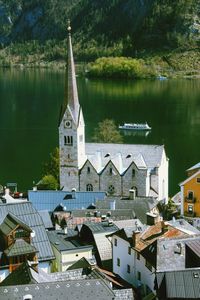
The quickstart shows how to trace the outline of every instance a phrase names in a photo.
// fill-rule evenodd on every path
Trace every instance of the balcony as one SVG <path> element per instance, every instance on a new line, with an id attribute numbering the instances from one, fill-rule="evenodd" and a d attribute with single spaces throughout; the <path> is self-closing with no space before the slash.
<path id="1" fill-rule="evenodd" d="M 194 197 L 185 197 L 185 202 L 190 203 L 195 203 L 196 202 L 196 198 Z"/>

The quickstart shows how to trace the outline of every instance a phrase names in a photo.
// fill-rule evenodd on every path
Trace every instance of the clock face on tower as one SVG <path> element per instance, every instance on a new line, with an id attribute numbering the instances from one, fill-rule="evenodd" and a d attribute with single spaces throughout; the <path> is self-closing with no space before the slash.
<path id="1" fill-rule="evenodd" d="M 72 124 L 70 120 L 65 120 L 64 123 L 64 127 L 67 128 L 71 128 Z"/>

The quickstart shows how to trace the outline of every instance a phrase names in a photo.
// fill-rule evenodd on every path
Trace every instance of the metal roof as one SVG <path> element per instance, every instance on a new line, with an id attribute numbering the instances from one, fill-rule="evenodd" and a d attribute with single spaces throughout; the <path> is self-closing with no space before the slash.
<path id="1" fill-rule="evenodd" d="M 8 213 L 10 213 L 15 216 L 30 227 L 33 232 L 35 232 L 35 236 L 32 239 L 31 244 L 39 251 L 38 256 L 38 260 L 41 261 L 50 260 L 54 258 L 53 252 L 45 229 L 44 224 L 41 217 L 34 207 L 33 206 L 31 202 L 24 202 L 26 203 L 0 204 L 0 223 L 2 223 L 5 217 Z"/>
<path id="2" fill-rule="evenodd" d="M 186 244 L 199 258 L 200 256 L 200 239 L 196 239 L 191 241 L 186 241 L 185 245 Z"/>
<path id="3" fill-rule="evenodd" d="M 158 285 L 158 289 L 160 288 L 162 283 L 164 281 L 166 289 L 166 298 L 169 299 L 199 299 L 200 297 L 200 293 L 199 289 L 200 283 L 200 268 L 195 268 L 193 269 L 188 269 L 162 272 L 156 274 L 156 277 Z"/>
<path id="4" fill-rule="evenodd" d="M 29 226 L 28 226 L 23 222 L 19 219 L 17 218 L 13 215 L 9 213 L 8 213 L 6 217 L 4 219 L 0 226 L 0 230 L 3 234 L 7 235 L 17 227 L 17 225 L 19 225 L 29 232 L 31 232 L 31 230 Z"/>
<path id="5" fill-rule="evenodd" d="M 85 209 L 96 202 L 98 200 L 104 200 L 105 196 L 105 192 L 77 192 L 53 191 L 40 191 L 42 190 L 35 191 L 29 190 L 28 193 L 28 197 L 29 201 L 33 203 L 33 205 L 38 211 L 43 210 L 54 211 L 57 206 L 61 204 L 65 209 L 69 211 L 79 209 Z"/>
<path id="6" fill-rule="evenodd" d="M 4 251 L 7 256 L 8 257 L 12 257 L 20 255 L 31 254 L 29 253 L 34 253 L 38 252 L 36 248 L 22 239 L 17 239 L 11 246 Z"/>

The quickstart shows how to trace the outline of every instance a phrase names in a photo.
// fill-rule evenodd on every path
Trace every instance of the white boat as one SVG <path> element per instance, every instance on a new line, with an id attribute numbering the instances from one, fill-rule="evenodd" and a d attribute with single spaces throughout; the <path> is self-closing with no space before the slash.
<path id="1" fill-rule="evenodd" d="M 124 125 L 119 125 L 119 129 L 132 130 L 151 130 L 151 128 L 147 123 L 147 122 L 145 123 L 124 123 Z"/>

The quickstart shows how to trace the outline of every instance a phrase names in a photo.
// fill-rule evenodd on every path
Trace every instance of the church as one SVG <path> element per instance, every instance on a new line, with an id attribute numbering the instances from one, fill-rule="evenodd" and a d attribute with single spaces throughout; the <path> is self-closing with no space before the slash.
<path id="1" fill-rule="evenodd" d="M 160 201 L 168 202 L 168 159 L 163 145 L 118 144 L 96 143 L 85 143 L 85 126 L 83 112 L 79 102 L 72 45 L 71 38 L 71 28 L 69 24 L 68 29 L 68 57 L 66 79 L 66 93 L 61 110 L 59 122 L 59 140 L 60 162 L 60 188 L 68 192 L 74 189 L 78 191 L 105 191 L 108 195 L 119 196 L 129 196 L 130 189 L 137 197 L 154 197 Z"/>

